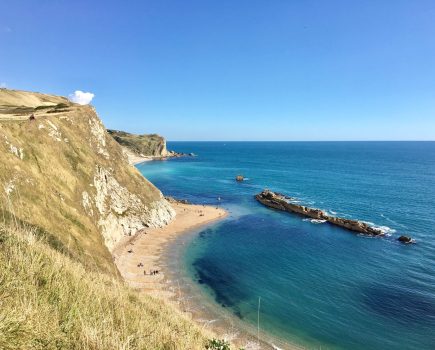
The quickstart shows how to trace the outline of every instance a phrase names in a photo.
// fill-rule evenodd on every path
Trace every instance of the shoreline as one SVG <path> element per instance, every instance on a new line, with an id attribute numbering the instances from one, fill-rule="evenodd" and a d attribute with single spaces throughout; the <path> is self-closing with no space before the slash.
<path id="1" fill-rule="evenodd" d="M 165 226 L 161 228 L 149 228 L 141 230 L 133 236 L 124 238 L 117 244 L 112 253 L 116 265 L 125 282 L 131 287 L 145 292 L 151 295 L 165 299 L 169 301 L 176 295 L 169 291 L 165 282 L 165 272 L 161 264 L 161 258 L 169 242 L 182 235 L 195 229 L 225 218 L 229 214 L 226 210 L 218 207 L 172 202 L 171 205 L 177 213 L 175 219 Z"/>
<path id="2" fill-rule="evenodd" d="M 185 157 L 192 157 L 193 155 L 181 153 L 174 152 L 170 151 L 166 156 L 145 156 L 134 153 L 127 148 L 126 147 L 122 147 L 123 151 L 127 158 L 129 163 L 134 166 L 138 165 L 145 162 L 154 161 L 160 160 L 160 161 L 169 159 Z"/>
<path id="3" fill-rule="evenodd" d="M 254 330 L 248 325 L 238 321 L 228 311 L 215 309 L 212 302 L 201 292 L 197 286 L 191 287 L 194 281 L 187 280 L 187 284 L 178 282 L 187 276 L 182 267 L 182 252 L 197 230 L 224 219 L 230 214 L 223 208 L 206 205 L 187 204 L 175 201 L 171 203 L 177 214 L 174 220 L 162 228 L 149 228 L 139 231 L 136 235 L 124 238 L 117 244 L 112 253 L 116 265 L 123 279 L 130 287 L 174 305 L 181 312 L 189 317 L 200 327 L 207 328 L 219 338 L 223 338 L 237 345 L 251 350 L 260 349 L 304 349 L 294 344 L 282 344 L 278 339 L 273 340 L 261 330 L 260 345 L 258 348 Z M 186 307 L 189 299 L 192 299 L 192 307 Z M 151 271 L 159 271 L 152 275 Z M 276 343 L 280 346 L 272 345 Z"/>
<path id="4" fill-rule="evenodd" d="M 182 312 L 187 315 L 198 325 L 202 328 L 210 331 L 220 339 L 224 339 L 232 344 L 235 349 L 258 350 L 306 350 L 307 348 L 300 344 L 289 342 L 284 340 L 278 336 L 261 329 L 259 333 L 259 341 L 257 338 L 257 329 L 255 325 L 238 318 L 228 308 L 222 308 L 215 302 L 214 298 L 199 286 L 184 265 L 183 257 L 192 241 L 197 235 L 197 230 L 193 230 L 169 242 L 163 254 L 162 261 L 163 265 L 167 267 L 168 273 L 166 282 L 168 290 L 174 291 L 175 297 L 170 300 Z"/>
<path id="5" fill-rule="evenodd" d="M 162 300 L 172 305 L 195 322 L 200 328 L 206 328 L 219 338 L 224 338 L 240 346 L 245 344 L 247 350 L 254 350 L 258 349 L 251 334 L 240 327 L 236 327 L 229 316 L 225 316 L 225 325 L 214 324 L 216 311 L 205 298 L 201 298 L 193 305 L 194 309 L 204 309 L 198 312 L 186 307 L 186 301 L 199 295 L 186 290 L 186 286 L 180 282 L 184 275 L 180 253 L 186 246 L 186 241 L 190 240 L 197 231 L 211 224 L 224 219 L 229 215 L 228 211 L 222 208 L 206 205 L 187 204 L 176 200 L 170 202 L 177 214 L 173 221 L 161 228 L 148 228 L 140 231 L 133 236 L 123 238 L 115 247 L 112 253 L 116 265 L 124 281 L 132 288 Z M 260 340 L 261 349 L 274 349 L 270 345 Z M 226 324 L 231 324 L 232 332 L 228 333 Z M 175 249 L 177 256 L 170 257 Z M 204 308 L 203 304 L 210 304 Z M 159 273 L 150 273 L 157 270 Z"/>

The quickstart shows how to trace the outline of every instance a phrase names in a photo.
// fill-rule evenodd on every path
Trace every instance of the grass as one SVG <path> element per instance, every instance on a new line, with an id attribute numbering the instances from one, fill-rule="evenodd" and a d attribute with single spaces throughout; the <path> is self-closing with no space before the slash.
<path id="1" fill-rule="evenodd" d="M 22 221 L 39 227 L 69 249 L 77 260 L 83 264 L 116 275 L 117 273 L 100 232 L 99 217 L 93 200 L 96 194 L 96 190 L 93 184 L 97 164 L 105 169 L 111 169 L 119 184 L 135 195 L 147 206 L 160 198 L 160 192 L 134 168 L 127 165 L 120 145 L 111 137 L 106 135 L 106 149 L 110 157 L 106 158 L 97 152 L 95 138 L 90 129 L 89 119 L 97 120 L 97 116 L 90 106 L 67 105 L 59 98 L 35 95 L 31 93 L 3 91 L 0 95 L 0 105 L 4 99 L 6 112 L 17 108 L 12 105 L 6 106 L 10 93 L 15 98 L 12 102 L 19 106 L 27 104 L 30 109 L 43 104 L 46 98 L 56 103 L 52 109 L 62 110 L 68 107 L 69 111 L 58 115 L 47 114 L 47 108 L 39 108 L 35 121 L 5 121 L 0 118 L 0 209 L 10 210 L 8 202 L 13 203 L 13 213 Z M 82 206 L 82 194 L 85 190 L 91 196 L 94 216 L 89 216 Z M 55 125 L 61 136 L 59 142 L 50 136 L 51 124 Z M 11 182 L 15 189 L 9 194 L 10 199 L 6 199 L 3 187 Z M 22 150 L 24 156 L 21 160 L 11 152 L 11 145 Z"/>
<path id="2" fill-rule="evenodd" d="M 161 301 L 130 289 L 117 279 L 103 273 L 91 272 L 78 263 L 50 247 L 43 239 L 39 238 L 32 227 L 15 227 L 0 225 L 0 349 L 8 350 L 23 349 L 191 349 L 205 349 L 210 343 L 206 334 L 175 309 Z"/>
<path id="3" fill-rule="evenodd" d="M 124 350 L 143 349 L 228 349 L 225 341 L 211 340 L 209 334 L 199 328 L 183 314 L 164 302 L 133 290 L 124 284 L 103 241 L 96 216 L 88 216 L 82 205 L 82 194 L 85 190 L 94 197 L 96 191 L 93 183 L 96 164 L 111 170 L 120 184 L 146 204 L 150 204 L 160 199 L 161 193 L 133 167 L 128 166 L 120 146 L 110 137 L 106 137 L 107 158 L 96 152 L 94 137 L 90 129 L 88 120 L 98 118 L 91 107 L 65 104 L 60 97 L 8 90 L 0 92 L 0 105 L 7 107 L 0 109 L 0 350 L 31 349 L 120 349 Z M 5 119 L 2 113 L 8 113 L 17 106 L 26 106 L 33 109 L 46 102 L 57 103 L 54 108 L 61 112 L 66 107 L 71 108 L 62 115 L 48 115 L 45 108 L 38 108 L 37 121 Z M 49 131 L 52 123 L 62 135 L 61 141 L 54 140 Z M 11 151 L 11 145 L 24 151 L 24 157 L 20 158 Z"/>

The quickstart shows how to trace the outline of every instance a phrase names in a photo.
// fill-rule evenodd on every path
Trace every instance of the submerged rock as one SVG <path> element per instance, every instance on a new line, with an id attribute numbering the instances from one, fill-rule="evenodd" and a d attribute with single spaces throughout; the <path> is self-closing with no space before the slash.
<path id="1" fill-rule="evenodd" d="M 398 241 L 402 243 L 407 244 L 413 243 L 413 239 L 409 236 L 408 236 L 403 235 L 398 238 Z"/>

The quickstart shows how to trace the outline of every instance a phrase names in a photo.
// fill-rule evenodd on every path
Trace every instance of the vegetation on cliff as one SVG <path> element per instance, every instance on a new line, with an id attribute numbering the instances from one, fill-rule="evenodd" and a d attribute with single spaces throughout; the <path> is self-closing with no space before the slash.
<path id="1" fill-rule="evenodd" d="M 103 273 L 89 271 L 82 265 L 49 246 L 45 239 L 38 238 L 34 228 L 27 226 L 10 226 L 0 225 L 0 349 L 8 350 L 17 349 L 97 349 L 204 349 L 207 343 L 206 333 L 198 328 L 183 315 L 172 307 L 143 293 L 136 292 L 127 287 L 118 279 Z"/>
<path id="2" fill-rule="evenodd" d="M 137 135 L 129 133 L 122 131 L 112 130 L 108 130 L 109 134 L 122 146 L 125 147 L 136 155 L 141 156 L 165 157 L 171 154 L 169 153 L 166 147 L 166 142 L 164 138 L 156 134 L 151 134 Z"/>
<path id="3" fill-rule="evenodd" d="M 163 301 L 133 290 L 126 286 L 119 275 L 110 252 L 118 240 L 145 227 L 164 225 L 174 217 L 175 212 L 159 191 L 128 163 L 125 153 L 117 142 L 110 137 L 92 107 L 74 104 L 62 97 L 0 88 L 0 349 L 126 349 L 218 349 L 227 342 L 210 340 L 208 333 L 198 327 L 184 315 Z"/>
<path id="4" fill-rule="evenodd" d="M 0 215 L 9 222 L 13 213 L 16 220 L 38 227 L 40 232 L 49 237 L 70 256 L 91 268 L 116 273 L 109 250 L 125 235 L 130 235 L 147 226 L 162 226 L 173 218 L 174 212 L 161 193 L 133 167 L 129 165 L 121 147 L 107 133 L 93 107 L 74 104 L 62 97 L 26 92 L 1 89 L 0 94 Z M 29 119 L 30 112 L 34 115 L 34 119 Z"/>

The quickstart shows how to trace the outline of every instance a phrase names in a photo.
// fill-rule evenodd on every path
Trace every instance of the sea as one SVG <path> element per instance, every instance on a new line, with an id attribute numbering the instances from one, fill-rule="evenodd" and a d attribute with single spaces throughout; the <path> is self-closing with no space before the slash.
<path id="1" fill-rule="evenodd" d="M 173 267 L 179 269 L 178 288 L 193 291 L 196 297 L 184 302 L 210 311 L 210 324 L 224 318 L 236 329 L 238 325 L 277 348 L 381 350 L 390 349 L 435 349 L 435 142 L 168 142 L 168 148 L 196 156 L 138 164 L 138 170 L 167 195 L 194 203 L 225 207 L 230 215 L 224 220 L 195 231 L 173 244 L 172 253 L 177 257 Z M 266 208 L 255 200 L 254 195 L 266 188 L 293 197 L 301 204 L 327 211 L 331 215 L 360 220 L 381 228 L 386 234 L 382 237 L 366 237 L 326 223 L 319 223 L 297 215 Z M 402 244 L 396 240 L 401 235 L 409 235 L 415 240 L 414 244 Z M 246 181 L 236 182 L 236 175 L 243 175 Z"/>

